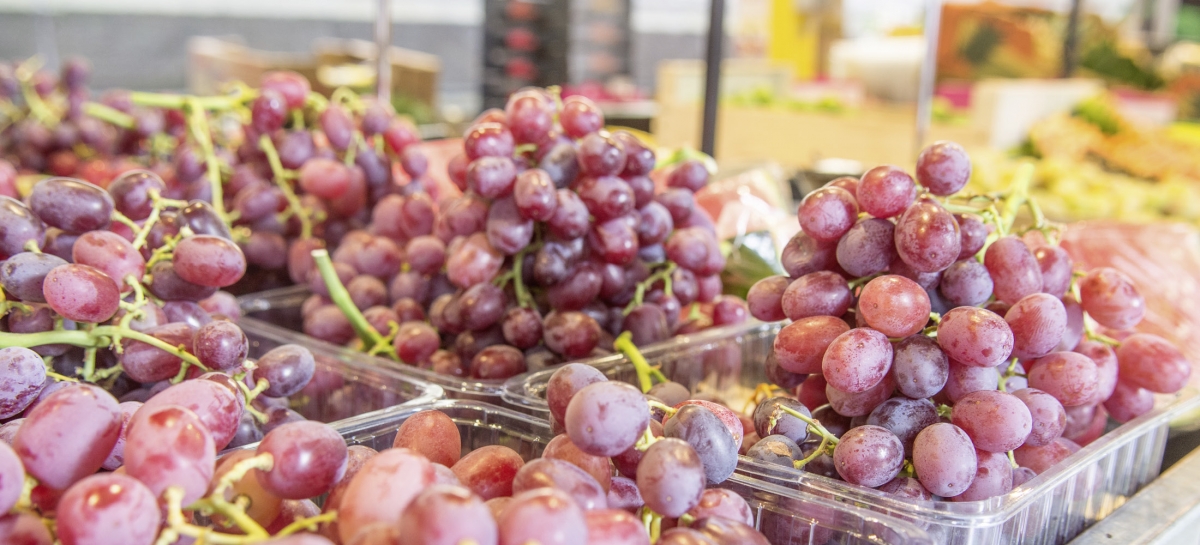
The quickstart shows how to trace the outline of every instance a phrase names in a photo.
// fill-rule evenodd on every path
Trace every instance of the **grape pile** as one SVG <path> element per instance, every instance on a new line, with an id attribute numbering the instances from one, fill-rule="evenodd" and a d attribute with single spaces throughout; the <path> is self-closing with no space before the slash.
<path id="1" fill-rule="evenodd" d="M 369 225 L 346 234 L 334 250 L 313 258 L 293 253 L 290 272 L 295 280 L 306 279 L 314 293 L 301 308 L 304 333 L 335 344 L 347 344 L 443 374 L 478 379 L 502 379 L 564 361 L 610 351 L 616 335 L 630 331 L 633 344 L 644 345 L 709 326 L 741 323 L 750 316 L 743 300 L 722 294 L 720 274 L 725 264 L 711 221 L 692 196 L 708 182 L 709 172 L 701 160 L 684 160 L 671 168 L 659 188 L 649 176 L 656 165 L 654 153 L 629 132 L 603 130 L 603 116 L 594 104 L 579 96 L 561 102 L 549 91 L 529 88 L 513 95 L 505 109 L 484 112 L 465 133 L 462 154 L 450 161 L 449 173 L 464 194 L 437 202 L 425 192 L 385 196 L 373 208 Z"/>
<path id="2" fill-rule="evenodd" d="M 799 208 L 800 231 L 783 250 L 782 263 L 789 275 L 766 278 L 754 285 L 747 296 L 750 313 L 763 321 L 790 320 L 776 335 L 766 374 L 784 394 L 759 400 L 742 451 L 752 459 L 801 469 L 907 499 L 973 501 L 1002 495 L 1045 471 L 1104 433 L 1108 418 L 1125 423 L 1153 409 L 1155 393 L 1171 394 L 1185 386 L 1192 367 L 1175 347 L 1157 336 L 1131 332 L 1145 314 L 1144 302 L 1129 279 L 1114 269 L 1074 271 L 1070 256 L 1052 242 L 1057 234 L 1019 187 L 1006 197 L 949 198 L 964 187 L 972 169 L 964 150 L 953 143 L 939 142 L 924 150 L 917 161 L 916 178 L 893 166 L 876 167 L 858 179 L 840 178 L 806 196 Z M 1035 224 L 1022 234 L 1011 230 L 1016 212 L 1028 205 Z"/>

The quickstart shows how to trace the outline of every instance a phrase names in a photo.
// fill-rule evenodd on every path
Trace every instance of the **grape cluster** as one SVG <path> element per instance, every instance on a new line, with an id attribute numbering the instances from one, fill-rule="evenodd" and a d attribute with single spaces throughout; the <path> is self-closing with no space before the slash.
<path id="1" fill-rule="evenodd" d="M 921 152 L 915 178 L 893 166 L 876 167 L 857 179 L 843 177 L 808 195 L 799 206 L 800 231 L 784 249 L 782 260 L 788 275 L 765 278 L 753 286 L 747 298 L 751 315 L 763 320 L 791 320 L 776 335 L 766 374 L 786 394 L 760 400 L 743 451 L 756 460 L 798 468 L 908 499 L 974 501 L 1005 494 L 1102 435 L 1109 417 L 1124 423 L 1153 409 L 1155 393 L 1172 394 L 1185 386 L 1192 367 L 1175 347 L 1157 336 L 1131 332 L 1146 311 L 1143 299 L 1126 275 L 1110 268 L 1074 272 L 1070 255 L 1051 242 L 1056 234 L 1018 188 L 1009 196 L 949 198 L 965 186 L 971 169 L 968 157 L 958 145 L 941 141 Z M 1014 213 L 1027 204 L 1035 221 L 1023 237 L 1012 229 Z"/>
<path id="2" fill-rule="evenodd" d="M 695 205 L 694 193 L 706 185 L 710 174 L 701 160 L 685 160 L 664 171 L 661 185 L 649 178 L 656 165 L 655 153 L 628 131 L 604 131 L 602 113 L 583 97 L 570 97 L 560 103 L 554 93 L 529 88 L 512 96 L 505 110 L 485 111 L 464 134 L 463 153 L 450 161 L 449 174 L 464 194 L 437 201 L 425 192 L 385 196 L 372 208 L 370 224 L 345 234 L 329 258 L 292 254 L 289 270 L 296 281 L 305 280 L 314 293 L 302 306 L 304 333 L 337 344 L 348 344 L 444 374 L 479 379 L 503 379 L 533 369 L 611 350 L 614 337 L 627 330 L 637 346 L 665 340 L 676 333 L 742 322 L 749 316 L 744 300 L 721 294 L 724 259 L 708 214 Z"/>

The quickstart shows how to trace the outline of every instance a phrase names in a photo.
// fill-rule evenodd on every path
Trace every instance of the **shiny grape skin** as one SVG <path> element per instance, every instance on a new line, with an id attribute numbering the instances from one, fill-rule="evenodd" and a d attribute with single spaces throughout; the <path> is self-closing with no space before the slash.
<path id="1" fill-rule="evenodd" d="M 620 175 L 626 178 L 649 175 L 654 168 L 656 163 L 655 151 L 647 146 L 635 135 L 627 131 L 618 130 L 613 132 L 613 137 L 620 142 L 626 153 L 626 161 L 625 166 Z"/>
<path id="2" fill-rule="evenodd" d="M 915 182 L 906 172 L 895 166 L 886 165 L 873 168 L 864 173 L 857 186 L 856 197 L 860 207 L 863 211 L 877 218 L 888 218 L 898 215 L 911 205 L 917 194 Z"/>
<path id="3" fill-rule="evenodd" d="M 960 495 L 950 498 L 954 501 L 979 501 L 1006 494 L 1012 490 L 1013 484 L 1014 471 L 1010 462 L 1004 453 L 993 453 L 977 450 L 977 471 L 970 487 Z"/>
<path id="4" fill-rule="evenodd" d="M 523 492 L 540 488 L 553 488 L 567 493 L 579 507 L 587 511 L 607 508 L 607 494 L 603 487 L 585 470 L 567 461 L 544 457 L 527 462 L 516 474 L 513 481 L 513 494 L 517 495 Z"/>
<path id="5" fill-rule="evenodd" d="M 88 477 L 74 484 L 61 498 L 56 509 L 56 532 L 64 545 L 152 545 L 156 540 L 162 520 L 159 506 L 153 493 L 143 484 L 129 476 L 117 474 L 101 474 Z"/>
<path id="6" fill-rule="evenodd" d="M 247 265 L 244 254 L 235 244 L 224 238 L 211 235 L 198 235 L 184 238 L 176 245 L 174 253 L 175 272 L 184 280 L 202 286 L 221 288 L 234 284 L 245 274 Z"/>
<path id="7" fill-rule="evenodd" d="M 156 190 L 161 193 L 165 191 L 166 187 L 163 181 L 158 175 L 146 170 L 132 170 L 119 175 L 108 185 L 107 190 L 114 202 L 114 208 L 130 219 L 136 221 L 145 220 L 153 210 L 153 202 L 149 195 L 150 190 Z"/>
<path id="8" fill-rule="evenodd" d="M 1032 417 L 1028 408 L 1022 400 L 1011 394 L 997 391 L 977 391 L 966 395 L 955 403 L 951 419 L 953 424 L 963 429 L 972 440 L 976 448 L 990 452 L 1005 452 L 1013 450 L 1025 443 L 1032 430 Z"/>
<path id="9" fill-rule="evenodd" d="M 1014 457 L 1019 466 L 1033 470 L 1036 474 L 1040 475 L 1075 452 L 1079 446 L 1072 448 L 1072 444 L 1068 440 L 1061 438 L 1043 447 L 1023 446 L 1013 451 Z"/>
<path id="10" fill-rule="evenodd" d="M 0 512 L 7 513 L 14 507 L 22 495 L 26 476 L 23 466 L 18 456 L 8 444 L 0 441 Z"/>
<path id="11" fill-rule="evenodd" d="M 677 517 L 697 506 L 702 498 L 705 487 L 704 469 L 699 457 L 691 446 L 683 440 L 671 438 L 664 438 L 650 445 L 637 468 L 637 484 L 647 507 L 666 517 Z"/>
<path id="12" fill-rule="evenodd" d="M 610 490 L 612 482 L 612 467 L 608 458 L 587 454 L 574 445 L 566 434 L 560 434 L 551 440 L 547 445 L 542 455 L 544 458 L 560 460 L 571 464 L 587 472 L 606 493 Z"/>
<path id="13" fill-rule="evenodd" d="M 527 371 L 524 355 L 520 350 L 506 345 L 498 344 L 483 348 L 471 359 L 470 374 L 472 378 L 493 380 L 506 379 Z"/>
<path id="14" fill-rule="evenodd" d="M 851 329 L 841 318 L 829 316 L 815 316 L 793 322 L 784 327 L 775 338 L 773 348 L 779 364 L 782 368 L 790 372 L 805 374 L 820 374 L 822 370 L 822 361 L 827 349 L 834 339 Z"/>
<path id="15" fill-rule="evenodd" d="M 462 487 L 443 485 L 437 485 L 422 492 L 414 498 L 400 519 L 398 529 L 400 537 L 399 545 L 456 545 L 467 542 L 483 545 L 495 545 L 498 541 L 498 529 L 488 507 L 478 498 Z"/>
<path id="16" fill-rule="evenodd" d="M 932 194 L 940 196 L 952 195 L 962 189 L 969 180 L 972 168 L 968 154 L 960 145 L 947 141 L 938 141 L 923 149 L 917 159 L 916 176 L 921 185 L 929 189 Z"/>
<path id="17" fill-rule="evenodd" d="M 808 274 L 792 281 L 782 295 L 781 302 L 782 308 L 787 317 L 794 321 L 813 316 L 840 316 L 848 310 L 852 303 L 852 295 L 845 279 L 836 273 L 828 271 L 821 271 Z"/>
<path id="18" fill-rule="evenodd" d="M 34 187 L 29 197 L 30 208 L 47 225 L 61 229 L 69 233 L 78 234 L 107 228 L 111 222 L 111 217 L 114 207 L 114 202 L 111 196 L 100 187 L 81 180 L 66 178 L 50 178 L 38 182 Z"/>
<path id="19" fill-rule="evenodd" d="M 969 436 L 960 427 L 947 423 L 934 423 L 917 434 L 913 446 L 913 463 L 922 486 L 934 494 L 946 497 L 959 495 L 967 490 L 975 476 L 977 469 L 977 461 L 976 450 Z"/>
<path id="20" fill-rule="evenodd" d="M 836 251 L 837 245 L 830 242 L 821 242 L 802 231 L 792 237 L 781 252 L 780 262 L 784 269 L 790 277 L 795 278 L 817 271 L 829 269 L 837 264 Z"/>
<path id="21" fill-rule="evenodd" d="M 555 311 L 550 312 L 546 317 L 543 323 L 543 340 L 549 349 L 567 358 L 580 358 L 589 355 L 599 342 L 601 328 L 596 320 L 584 313 L 575 311 Z"/>
<path id="22" fill-rule="evenodd" d="M 215 468 L 215 446 L 211 435 L 198 416 L 190 410 L 179 406 L 169 405 L 161 407 L 139 410 L 130 421 L 128 426 L 125 459 L 125 467 L 127 474 L 141 481 L 159 498 L 168 487 L 177 486 L 183 489 L 182 503 L 189 504 L 203 496 L 207 489 Z"/>
<path id="23" fill-rule="evenodd" d="M 1092 359 L 1074 352 L 1053 352 L 1034 361 L 1028 370 L 1029 386 L 1044 391 L 1057 399 L 1066 407 L 1074 407 L 1088 404 L 1095 396 L 1099 388 L 1099 370 Z"/>
<path id="24" fill-rule="evenodd" d="M 822 371 L 829 385 L 843 392 L 854 394 L 865 392 L 878 384 L 888 373 L 893 357 L 893 349 L 887 337 L 881 332 L 868 328 L 856 328 L 841 334 L 829 344 L 822 359 Z"/>
<path id="25" fill-rule="evenodd" d="M 221 320 L 211 322 L 200 327 L 193 338 L 192 353 L 210 369 L 231 370 L 241 367 L 249 351 L 249 341 L 240 328 L 231 322 Z"/>
<path id="26" fill-rule="evenodd" d="M 240 394 L 233 392 L 227 387 L 213 380 L 189 380 L 168 387 L 147 400 L 141 409 L 146 412 L 152 412 L 162 407 L 177 406 L 191 410 L 209 432 L 217 450 L 223 450 L 237 432 L 243 408 Z"/>
<path id="27" fill-rule="evenodd" d="M 1108 399 L 1104 401 L 1103 406 L 1114 420 L 1121 423 L 1127 422 L 1152 410 L 1155 403 L 1154 395 L 1151 391 L 1117 381 L 1113 392 Z"/>
<path id="28" fill-rule="evenodd" d="M 906 338 L 895 346 L 892 367 L 892 372 L 896 382 L 897 389 L 906 396 L 915 399 L 931 397 L 942 389 L 946 383 L 949 372 L 949 359 L 933 339 L 919 335 Z"/>
<path id="29" fill-rule="evenodd" d="M 27 348 L 19 347 L 7 347 L 0 349 L 0 420 L 6 420 L 21 413 L 36 399 L 42 391 L 46 380 L 46 364 L 36 352 Z"/>
<path id="30" fill-rule="evenodd" d="M 584 175 L 593 176 L 608 176 L 615 175 L 622 171 L 626 162 L 625 151 L 621 144 L 608 132 L 602 130 L 588 134 L 580 139 L 577 146 L 577 155 L 581 171 Z"/>
<path id="31" fill-rule="evenodd" d="M 863 425 L 847 431 L 835 448 L 833 457 L 838 473 L 848 482 L 874 488 L 883 485 L 897 476 L 903 464 L 903 446 L 898 438 L 887 429 L 877 426 Z"/>
<path id="32" fill-rule="evenodd" d="M 123 350 L 118 358 L 124 370 L 133 380 L 144 383 L 148 383 L 171 378 L 179 372 L 182 361 L 175 355 L 143 342 L 126 339 L 122 341 Z M 168 323 L 144 331 L 150 335 L 174 346 L 182 345 L 186 346 L 191 345 L 195 329 L 183 323 Z"/>
<path id="33" fill-rule="evenodd" d="M 565 420 L 565 415 L 570 401 L 578 391 L 593 383 L 608 381 L 606 377 L 594 367 L 576 363 L 568 363 L 554 372 L 548 381 L 545 394 L 549 410 L 554 420 L 561 423 Z"/>
<path id="34" fill-rule="evenodd" d="M 558 202 L 555 184 L 548 174 L 543 169 L 529 169 L 518 174 L 514 187 L 513 197 L 522 217 L 526 219 L 541 221 L 547 221 L 551 219 L 556 211 Z"/>
<path id="35" fill-rule="evenodd" d="M 485 500 L 513 495 L 513 481 L 517 473 L 525 462 L 518 453 L 510 448 L 500 445 L 488 445 L 474 450 L 463 456 L 451 469 L 463 485 Z"/>
<path id="36" fill-rule="evenodd" d="M 111 394 L 95 386 L 84 384 L 72 384 L 51 394 L 29 412 L 19 429 L 13 443 L 13 450 L 20 456 L 26 472 L 41 483 L 56 490 L 64 490 L 78 480 L 97 471 L 101 467 L 120 435 L 122 420 L 117 401 Z"/>
<path id="37" fill-rule="evenodd" d="M 695 522 L 692 527 L 711 539 L 715 545 L 771 545 L 767 538 L 753 527 L 742 522 L 721 517 L 709 517 Z"/>
<path id="38" fill-rule="evenodd" d="M 1142 333 L 1128 336 L 1117 349 L 1116 353 L 1120 371 L 1119 377 L 1121 382 L 1157 393 L 1175 393 L 1186 385 L 1191 373 L 1191 365 L 1175 346 L 1164 339 L 1155 335 Z"/>
<path id="39" fill-rule="evenodd" d="M 14 543 L 22 545 L 53 545 L 55 542 L 41 517 L 35 514 L 18 512 L 14 514 L 0 516 L 0 538 L 6 543 Z"/>
<path id="40" fill-rule="evenodd" d="M 578 391 L 569 402 L 563 423 L 573 443 L 586 453 L 601 456 L 615 456 L 622 453 L 634 444 L 645 429 L 649 418 L 649 407 L 641 392 L 628 384 L 605 381 L 591 384 Z"/>
<path id="41" fill-rule="evenodd" d="M 1043 293 L 1035 293 L 1022 298 L 1006 312 L 1005 319 L 1013 333 L 1014 345 L 1012 356 L 1023 360 L 1037 358 L 1050 353 L 1061 343 L 1067 327 L 1067 316 L 1065 307 L 1057 297 Z"/>
<path id="42" fill-rule="evenodd" d="M 604 125 L 604 118 L 600 109 L 587 97 L 580 95 L 574 95 L 565 98 L 559 116 L 564 132 L 572 138 L 581 138 L 589 134 L 600 130 Z"/>
<path id="43" fill-rule="evenodd" d="M 32 303 L 42 303 L 46 302 L 43 290 L 43 285 L 45 277 L 52 269 L 68 263 L 60 257 L 47 253 L 21 252 L 10 257 L 0 264 L 0 286 L 10 295 L 23 302 Z"/>
<path id="44" fill-rule="evenodd" d="M 782 407 L 786 407 L 811 418 L 810 410 L 800 402 L 790 398 L 782 397 L 773 397 L 758 404 L 752 415 L 755 430 L 761 438 L 765 438 L 772 435 L 784 435 L 797 444 L 802 443 L 808 438 L 808 424 L 788 412 L 784 411 Z"/>
<path id="45" fill-rule="evenodd" d="M 1069 254 L 1063 248 L 1056 246 L 1040 246 L 1033 250 L 1033 254 L 1039 265 L 1043 280 L 1042 291 L 1055 297 L 1062 298 L 1070 287 L 1073 271 L 1073 262 Z"/>
<path id="46" fill-rule="evenodd" d="M 895 227 L 891 221 L 877 218 L 865 218 L 860 220 L 836 243 L 836 261 L 846 272 L 855 277 L 869 276 L 886 270 L 897 257 L 894 239 Z"/>
<path id="47" fill-rule="evenodd" d="M 886 275 L 875 278 L 866 284 L 859 295 L 858 311 L 870 327 L 889 337 L 902 338 L 919 333 L 929 321 L 931 306 L 929 298 L 924 289 L 914 281 L 898 275 Z"/>
<path id="48" fill-rule="evenodd" d="M 530 543 L 537 543 L 541 545 L 563 545 L 582 544 L 587 542 L 587 527 L 584 512 L 566 493 L 553 488 L 542 488 L 525 492 L 515 496 L 505 509 L 498 522 L 499 532 L 499 545 L 524 545 Z"/>
<path id="49" fill-rule="evenodd" d="M 717 416 L 707 408 L 697 405 L 685 405 L 664 424 L 664 437 L 683 439 L 693 448 L 700 459 L 704 470 L 706 482 L 710 484 L 718 484 L 726 480 L 736 468 L 739 443 Z"/>
<path id="50" fill-rule="evenodd" d="M 972 307 L 958 307 L 944 314 L 938 326 L 938 344 L 951 359 L 965 365 L 979 367 L 994 367 L 1010 356 L 1014 342 L 1012 330 L 1000 316 L 990 311 Z"/>
<path id="51" fill-rule="evenodd" d="M 253 371 L 255 379 L 264 378 L 268 381 L 269 385 L 264 394 L 271 397 L 286 397 L 298 392 L 309 383 L 315 373 L 315 361 L 313 355 L 308 349 L 298 345 L 289 344 L 279 346 L 270 350 L 256 361 L 257 368 Z"/>
<path id="52" fill-rule="evenodd" d="M 894 397 L 877 406 L 870 414 L 866 420 L 866 424 L 879 426 L 889 430 L 899 438 L 904 446 L 906 459 L 912 456 L 914 439 L 923 430 L 929 426 L 940 421 L 936 406 L 927 399 L 910 399 L 902 397 Z"/>
<path id="53" fill-rule="evenodd" d="M 849 231 L 857 219 L 858 207 L 853 196 L 843 189 L 835 187 L 825 187 L 817 190 L 806 196 L 799 206 L 798 215 L 802 231 L 819 242 L 833 243 Z"/>
<path id="54" fill-rule="evenodd" d="M 790 469 L 794 469 L 794 462 L 803 458 L 803 454 L 800 447 L 785 435 L 769 435 L 757 441 L 748 449 L 746 456 L 762 463 L 781 465 Z"/>
<path id="55" fill-rule="evenodd" d="M 1141 321 L 1146 311 L 1144 298 L 1128 276 L 1118 270 L 1110 268 L 1100 268 L 1090 271 L 1080 282 L 1081 304 L 1085 312 L 1100 324 L 1111 329 L 1122 330 L 1131 329 Z"/>
<path id="56" fill-rule="evenodd" d="M 778 275 L 764 278 L 756 282 L 749 289 L 746 298 L 750 314 L 756 319 L 768 322 L 782 320 L 788 318 L 782 307 L 782 296 L 792 281 L 786 276 Z"/>
<path id="57" fill-rule="evenodd" d="M 1011 235 L 996 240 L 985 252 L 984 263 L 992 277 L 996 299 L 1012 305 L 1025 296 L 1042 291 L 1043 283 L 1040 265 L 1023 240 Z"/>
<path id="58" fill-rule="evenodd" d="M 43 242 L 46 234 L 44 225 L 32 211 L 18 200 L 5 196 L 0 196 L 0 258 L 6 259 L 11 256 L 24 251 L 26 244 L 31 242 L 39 249 L 43 247 Z"/>
<path id="59" fill-rule="evenodd" d="M 1024 388 L 1011 393 L 1023 402 L 1029 410 L 1032 418 L 1032 426 L 1031 431 L 1024 444 L 1032 446 L 1044 446 L 1052 442 L 1063 434 L 1066 424 L 1066 411 L 1060 402 L 1052 396 L 1035 388 Z"/>
<path id="60" fill-rule="evenodd" d="M 982 249 L 991 230 L 990 226 L 984 224 L 980 218 L 975 215 L 959 214 L 954 216 L 960 227 L 961 250 L 958 259 L 963 260 L 974 256 Z"/>
<path id="61" fill-rule="evenodd" d="M 839 390 L 828 384 L 824 385 L 825 400 L 821 403 L 828 402 L 835 412 L 846 417 L 865 416 L 890 397 L 894 391 L 895 385 L 891 375 L 885 375 L 883 379 L 869 390 L 859 393 L 849 393 Z M 801 386 L 806 387 L 811 381 L 815 387 L 821 384 L 817 381 L 808 380 Z"/>
<path id="62" fill-rule="evenodd" d="M 943 273 L 937 289 L 952 306 L 977 306 L 987 302 L 993 291 L 993 281 L 985 266 L 973 258 L 965 258 L 950 265 Z"/>
<path id="63" fill-rule="evenodd" d="M 257 449 L 258 454 L 272 454 L 275 465 L 269 470 L 256 470 L 259 481 L 265 490 L 283 499 L 304 499 L 325 494 L 344 476 L 348 458 L 347 447 L 340 434 L 327 424 L 311 421 L 285 423 L 267 433 Z"/>
<path id="64" fill-rule="evenodd" d="M 960 228 L 954 217 L 936 203 L 919 200 L 901 214 L 895 227 L 895 243 L 898 255 L 916 271 L 929 273 L 943 270 L 957 260 L 961 250 Z"/>
<path id="65" fill-rule="evenodd" d="M 586 512 L 585 517 L 588 528 L 588 545 L 650 545 L 649 535 L 639 519 L 627 511 L 616 509 L 601 509 Z"/>
<path id="66" fill-rule="evenodd" d="M 1097 367 L 1099 379 L 1096 395 L 1091 401 L 1097 403 L 1102 402 L 1111 396 L 1117 384 L 1119 369 L 1116 353 L 1110 346 L 1098 341 L 1085 340 L 1077 345 L 1072 351 L 1082 354 L 1093 360 Z"/>
<path id="67" fill-rule="evenodd" d="M 116 283 L 100 270 L 86 265 L 66 264 L 54 268 L 47 275 L 43 283 L 43 292 L 49 305 L 61 316 L 78 322 L 99 323 L 106 321 L 114 315 L 119 307 L 120 297 Z"/>
<path id="68" fill-rule="evenodd" d="M 404 449 L 389 449 L 378 453 L 365 462 L 351 480 L 343 493 L 338 512 L 338 533 L 343 542 L 349 542 L 359 530 L 373 523 L 397 524 L 401 519 L 404 511 L 415 497 L 435 483 L 436 472 L 432 463 L 422 456 Z"/>

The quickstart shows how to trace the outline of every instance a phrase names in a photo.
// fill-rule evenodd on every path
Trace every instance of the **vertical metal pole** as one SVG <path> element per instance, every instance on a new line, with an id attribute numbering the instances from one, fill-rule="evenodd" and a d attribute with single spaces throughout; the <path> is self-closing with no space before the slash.
<path id="1" fill-rule="evenodd" d="M 710 0 L 710 23 L 708 33 L 705 59 L 706 63 L 701 144 L 701 151 L 711 156 L 715 156 L 715 136 L 719 96 L 719 89 L 723 52 L 723 25 L 725 6 L 725 0 Z"/>
<path id="2" fill-rule="evenodd" d="M 1070 78 L 1073 74 L 1077 60 L 1078 27 L 1081 11 L 1082 0 L 1072 0 L 1067 26 L 1065 30 L 1066 34 L 1063 47 L 1061 74 L 1061 78 Z"/>
<path id="3" fill-rule="evenodd" d="M 374 34 L 377 51 L 376 65 L 377 69 L 376 96 L 381 103 L 390 105 L 391 101 L 392 79 L 392 74 L 389 51 L 390 52 L 392 23 L 391 18 L 391 0 L 377 0 L 377 11 L 374 30 Z"/>
<path id="4" fill-rule="evenodd" d="M 936 75 L 937 52 L 942 4 L 941 0 L 927 0 L 924 27 L 924 34 L 926 46 L 925 57 L 921 66 L 917 106 L 914 159 L 924 146 L 928 134 L 932 116 L 932 106 Z"/>

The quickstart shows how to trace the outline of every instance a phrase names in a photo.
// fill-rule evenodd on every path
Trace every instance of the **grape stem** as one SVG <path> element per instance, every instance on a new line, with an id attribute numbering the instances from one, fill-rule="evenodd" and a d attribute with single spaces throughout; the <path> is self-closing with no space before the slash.
<path id="1" fill-rule="evenodd" d="M 839 440 L 830 432 L 817 420 L 807 416 L 787 406 L 780 404 L 779 409 L 800 419 L 808 424 L 810 430 L 821 436 L 823 443 L 827 442 L 834 446 L 838 444 Z"/>
<path id="2" fill-rule="evenodd" d="M 274 537 L 278 538 L 290 535 L 301 530 L 316 531 L 320 524 L 328 522 L 333 522 L 337 520 L 337 511 L 335 510 L 311 517 L 299 519 L 280 530 Z"/>
<path id="3" fill-rule="evenodd" d="M 205 110 L 201 105 L 201 99 L 196 97 L 187 97 L 184 101 L 184 112 L 186 116 L 188 132 L 200 147 L 205 159 L 206 167 L 212 194 L 212 205 L 217 216 L 221 218 L 226 225 L 231 223 L 228 219 L 224 208 L 223 187 L 219 163 L 216 157 Z"/>
<path id="4" fill-rule="evenodd" d="M 276 184 L 284 194 L 290 210 L 298 219 L 301 225 L 301 239 L 307 239 L 312 238 L 313 227 L 311 214 L 304 207 L 288 180 L 295 177 L 296 173 L 283 168 L 277 151 L 269 135 L 263 134 L 259 140 L 259 147 L 266 155 Z"/>
<path id="5" fill-rule="evenodd" d="M 188 365 L 195 366 L 207 371 L 209 370 L 183 346 L 173 346 L 151 335 L 118 325 L 96 326 L 89 330 L 55 330 L 33 333 L 22 333 L 0 332 L 0 346 L 18 346 L 29 348 L 50 344 L 66 344 L 83 348 L 101 348 L 113 346 L 119 354 L 124 347 L 118 343 L 120 339 L 127 338 L 148 344 L 180 358 L 183 363 L 180 373 L 185 373 Z"/>
<path id="6" fill-rule="evenodd" d="M 651 445 L 659 440 L 658 438 L 654 436 L 649 425 L 647 425 L 642 435 L 635 444 L 634 448 L 640 452 L 644 452 Z"/>
<path id="7" fill-rule="evenodd" d="M 950 405 L 942 404 L 937 406 L 936 410 L 939 417 L 946 418 L 951 418 L 953 409 Z"/>
<path id="8" fill-rule="evenodd" d="M 664 412 L 664 418 L 669 418 L 673 416 L 679 410 L 660 402 L 648 399 L 647 402 L 651 408 L 655 408 L 660 410 Z"/>
<path id="9" fill-rule="evenodd" d="M 644 393 L 648 392 L 653 385 L 652 378 L 656 378 L 663 382 L 668 382 L 660 371 L 651 366 L 633 342 L 631 333 L 627 331 L 620 334 L 614 342 L 614 349 L 618 350 L 628 358 L 634 366 L 636 371 L 641 389 Z"/>
<path id="10" fill-rule="evenodd" d="M 1007 381 L 1012 378 L 1018 376 L 1023 376 L 1016 372 L 1016 367 L 1018 363 L 1018 358 L 1013 357 L 1009 363 L 1006 370 L 1002 373 L 998 371 L 1000 375 L 998 383 L 998 390 L 1002 392 L 1007 392 Z"/>
<path id="11" fill-rule="evenodd" d="M 1013 451 L 1008 451 L 1007 454 L 1008 458 L 1013 469 L 1016 469 L 1020 467 L 1018 463 L 1016 462 L 1015 457 Z"/>
<path id="12" fill-rule="evenodd" d="M 265 529 L 246 514 L 243 507 L 229 502 L 226 498 L 226 493 L 233 484 L 239 481 L 252 470 L 270 471 L 273 466 L 273 456 L 269 453 L 261 453 L 235 464 L 227 473 L 223 475 L 206 500 L 207 505 L 215 511 L 227 517 L 249 537 L 257 537 L 264 538 L 269 536 Z"/>
<path id="13" fill-rule="evenodd" d="M 828 445 L 829 436 L 822 435 L 822 439 L 817 449 L 816 449 L 808 456 L 801 460 L 792 462 L 795 469 L 800 469 L 804 468 L 806 464 L 811 462 L 822 454 L 826 453 L 826 449 Z"/>
<path id="14" fill-rule="evenodd" d="M 848 282 L 848 287 L 852 292 L 859 287 L 864 285 L 882 274 L 875 274 L 872 275 L 861 277 Z"/>
<path id="15" fill-rule="evenodd" d="M 244 396 L 244 407 L 255 419 L 264 424 L 269 420 L 269 417 L 264 413 L 254 408 L 251 404 L 257 397 L 269 387 L 269 382 L 264 378 L 258 378 L 256 382 L 255 387 L 251 390 L 240 378 L 234 381 Z"/>
<path id="16" fill-rule="evenodd" d="M 656 513 L 647 507 L 642 506 L 642 521 L 650 536 L 651 543 L 658 543 L 661 531 L 661 523 L 663 516 Z"/>
<path id="17" fill-rule="evenodd" d="M 353 302 L 348 292 L 335 271 L 327 250 L 323 249 L 312 250 L 312 256 L 330 295 L 330 298 L 348 319 L 365 347 L 376 347 L 383 339 L 382 335 L 373 328 Z M 387 355 L 392 359 L 397 359 L 395 351 L 388 351 Z"/>
<path id="18" fill-rule="evenodd" d="M 643 281 L 637 284 L 635 291 L 634 297 L 623 311 L 623 315 L 628 315 L 634 309 L 643 304 L 644 300 L 645 291 L 659 281 L 663 281 L 663 292 L 665 296 L 669 297 L 673 296 L 672 281 L 671 276 L 677 267 L 675 263 L 670 261 L 666 261 L 657 265 L 665 264 L 665 266 L 652 274 Z"/>
<path id="19" fill-rule="evenodd" d="M 87 115 L 116 126 L 126 129 L 133 129 L 136 125 L 136 121 L 132 116 L 103 104 L 95 102 L 89 101 L 83 104 L 83 112 Z"/>

